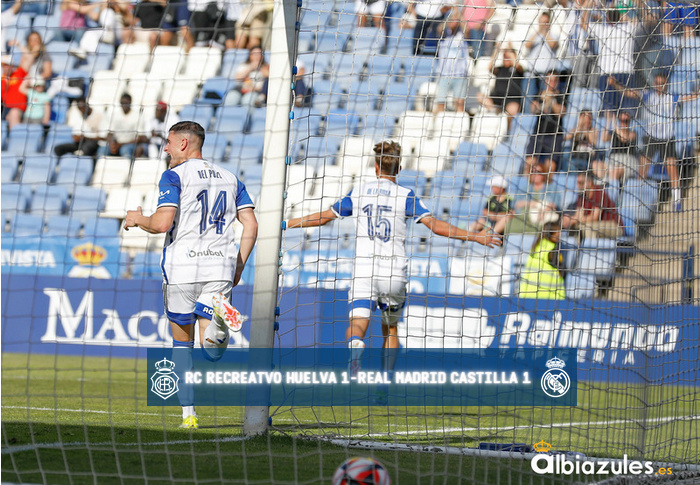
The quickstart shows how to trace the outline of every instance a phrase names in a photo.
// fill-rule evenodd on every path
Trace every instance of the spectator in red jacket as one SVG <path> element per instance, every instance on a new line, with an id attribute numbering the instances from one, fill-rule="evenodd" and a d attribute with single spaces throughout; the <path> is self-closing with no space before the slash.
<path id="1" fill-rule="evenodd" d="M 8 122 L 8 128 L 11 130 L 13 126 L 21 122 L 27 106 L 27 95 L 20 91 L 20 87 L 27 76 L 30 69 L 34 61 L 34 56 L 25 53 L 20 60 L 19 66 L 13 66 L 11 55 L 3 55 L 2 60 L 2 85 L 1 89 L 2 107 L 2 118 Z"/>

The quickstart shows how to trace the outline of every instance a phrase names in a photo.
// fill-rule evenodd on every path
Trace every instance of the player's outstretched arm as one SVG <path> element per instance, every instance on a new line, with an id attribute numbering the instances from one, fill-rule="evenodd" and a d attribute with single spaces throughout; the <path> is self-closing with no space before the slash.
<path id="1" fill-rule="evenodd" d="M 502 235 L 494 233 L 488 229 L 484 229 L 479 232 L 468 231 L 457 227 L 444 221 L 435 218 L 430 215 L 419 220 L 434 233 L 440 236 L 466 241 L 472 241 L 489 247 L 502 246 Z"/>
<path id="2" fill-rule="evenodd" d="M 128 231 L 130 227 L 139 227 L 145 231 L 154 234 L 166 233 L 171 228 L 177 211 L 176 207 L 167 206 L 158 208 L 155 213 L 150 216 L 144 216 L 140 206 L 135 210 L 127 211 L 125 220 L 124 229 Z"/>
<path id="3" fill-rule="evenodd" d="M 239 282 L 247 261 L 252 251 L 257 239 L 258 229 L 258 224 L 253 208 L 245 208 L 237 212 L 237 219 L 243 226 L 243 230 L 239 247 L 236 270 L 233 281 L 233 286 L 236 286 Z"/>
<path id="4" fill-rule="evenodd" d="M 330 209 L 305 216 L 301 218 L 293 218 L 287 221 L 286 228 L 309 227 L 318 227 L 326 224 L 337 218 L 336 213 Z"/>

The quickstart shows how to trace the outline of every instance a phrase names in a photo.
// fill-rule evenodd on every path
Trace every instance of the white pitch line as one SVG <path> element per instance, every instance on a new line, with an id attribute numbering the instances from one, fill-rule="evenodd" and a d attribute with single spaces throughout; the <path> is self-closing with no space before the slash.
<path id="1" fill-rule="evenodd" d="M 521 425 L 517 426 L 475 427 L 459 427 L 428 429 L 409 431 L 399 431 L 391 432 L 391 434 L 408 435 L 428 434 L 437 433 L 449 433 L 458 431 L 462 432 L 475 431 L 507 431 L 523 429 L 540 429 L 559 428 L 575 426 L 606 426 L 615 424 L 632 423 L 637 422 L 632 419 L 621 419 L 619 420 L 614 420 L 591 422 L 586 421 L 544 424 Z M 646 420 L 645 423 L 663 423 L 671 421 L 685 421 L 700 420 L 700 415 L 690 416 L 654 418 Z M 363 436 L 371 437 L 386 437 L 388 433 L 374 433 Z"/>
<path id="2" fill-rule="evenodd" d="M 65 412 L 80 413 L 103 414 L 118 414 L 114 411 L 113 411 L 82 409 L 56 408 L 21 406 L 14 406 L 2 405 L 2 409 L 20 409 L 36 411 L 46 411 Z M 146 413 L 142 412 L 129 413 L 129 414 L 145 416 L 181 416 L 178 414 Z"/>
<path id="3" fill-rule="evenodd" d="M 99 443 L 77 442 L 68 442 L 40 443 L 3 448 L 1 452 L 2 455 L 34 450 L 38 448 L 82 447 L 87 446 L 92 448 L 97 447 L 109 447 L 113 448 L 124 447 L 137 447 L 160 446 L 186 444 L 207 443 L 217 442 L 221 443 L 226 442 L 238 442 L 247 439 L 246 437 L 230 436 L 229 437 L 195 440 L 183 440 L 152 442 L 103 442 Z"/>

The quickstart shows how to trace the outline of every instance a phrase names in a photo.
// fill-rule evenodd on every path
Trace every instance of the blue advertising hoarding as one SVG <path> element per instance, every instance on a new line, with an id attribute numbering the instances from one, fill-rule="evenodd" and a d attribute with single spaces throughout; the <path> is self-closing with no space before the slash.
<path id="1" fill-rule="evenodd" d="M 401 345 L 411 348 L 473 348 L 547 349 L 559 347 L 576 349 L 580 380 L 604 380 L 665 383 L 665 376 L 674 375 L 676 383 L 693 386 L 700 385 L 700 327 L 700 308 L 696 306 L 667 305 L 655 307 L 598 300 L 582 301 L 552 301 L 486 297 L 463 297 L 411 294 L 399 330 Z M 56 277 L 2 273 L 2 347 L 4 352 L 27 352 L 145 358 L 147 347 L 170 347 L 169 329 L 163 311 L 161 282 L 152 279 L 136 280 Z M 284 348 L 344 346 L 347 321 L 347 291 L 320 289 L 309 287 L 283 288 L 280 292 L 279 346 Z M 249 317 L 252 303 L 252 286 L 239 286 L 234 291 L 233 302 L 245 317 Z M 377 319 L 371 324 L 368 348 L 381 347 L 381 330 Z M 247 347 L 251 328 L 244 324 L 243 332 L 232 337 L 232 345 Z"/>

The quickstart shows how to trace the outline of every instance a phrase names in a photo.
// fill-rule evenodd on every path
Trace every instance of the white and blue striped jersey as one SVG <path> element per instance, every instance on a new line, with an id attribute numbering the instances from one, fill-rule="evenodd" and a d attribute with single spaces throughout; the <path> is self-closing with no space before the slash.
<path id="1" fill-rule="evenodd" d="M 356 231 L 354 277 L 368 277 L 407 278 L 408 261 L 405 246 L 408 219 L 413 219 L 416 223 L 431 213 L 411 189 L 406 188 L 384 178 L 379 178 L 371 182 L 362 183 L 330 208 L 339 217 L 354 216 Z"/>
<path id="2" fill-rule="evenodd" d="M 243 183 L 233 174 L 227 170 L 201 159 L 190 159 L 163 173 L 159 185 L 158 207 L 176 207 L 177 211 L 171 228 L 166 236 L 161 263 L 165 284 L 179 284 L 218 281 L 231 281 L 235 271 L 238 252 L 233 225 L 239 209 L 255 207 Z"/>

